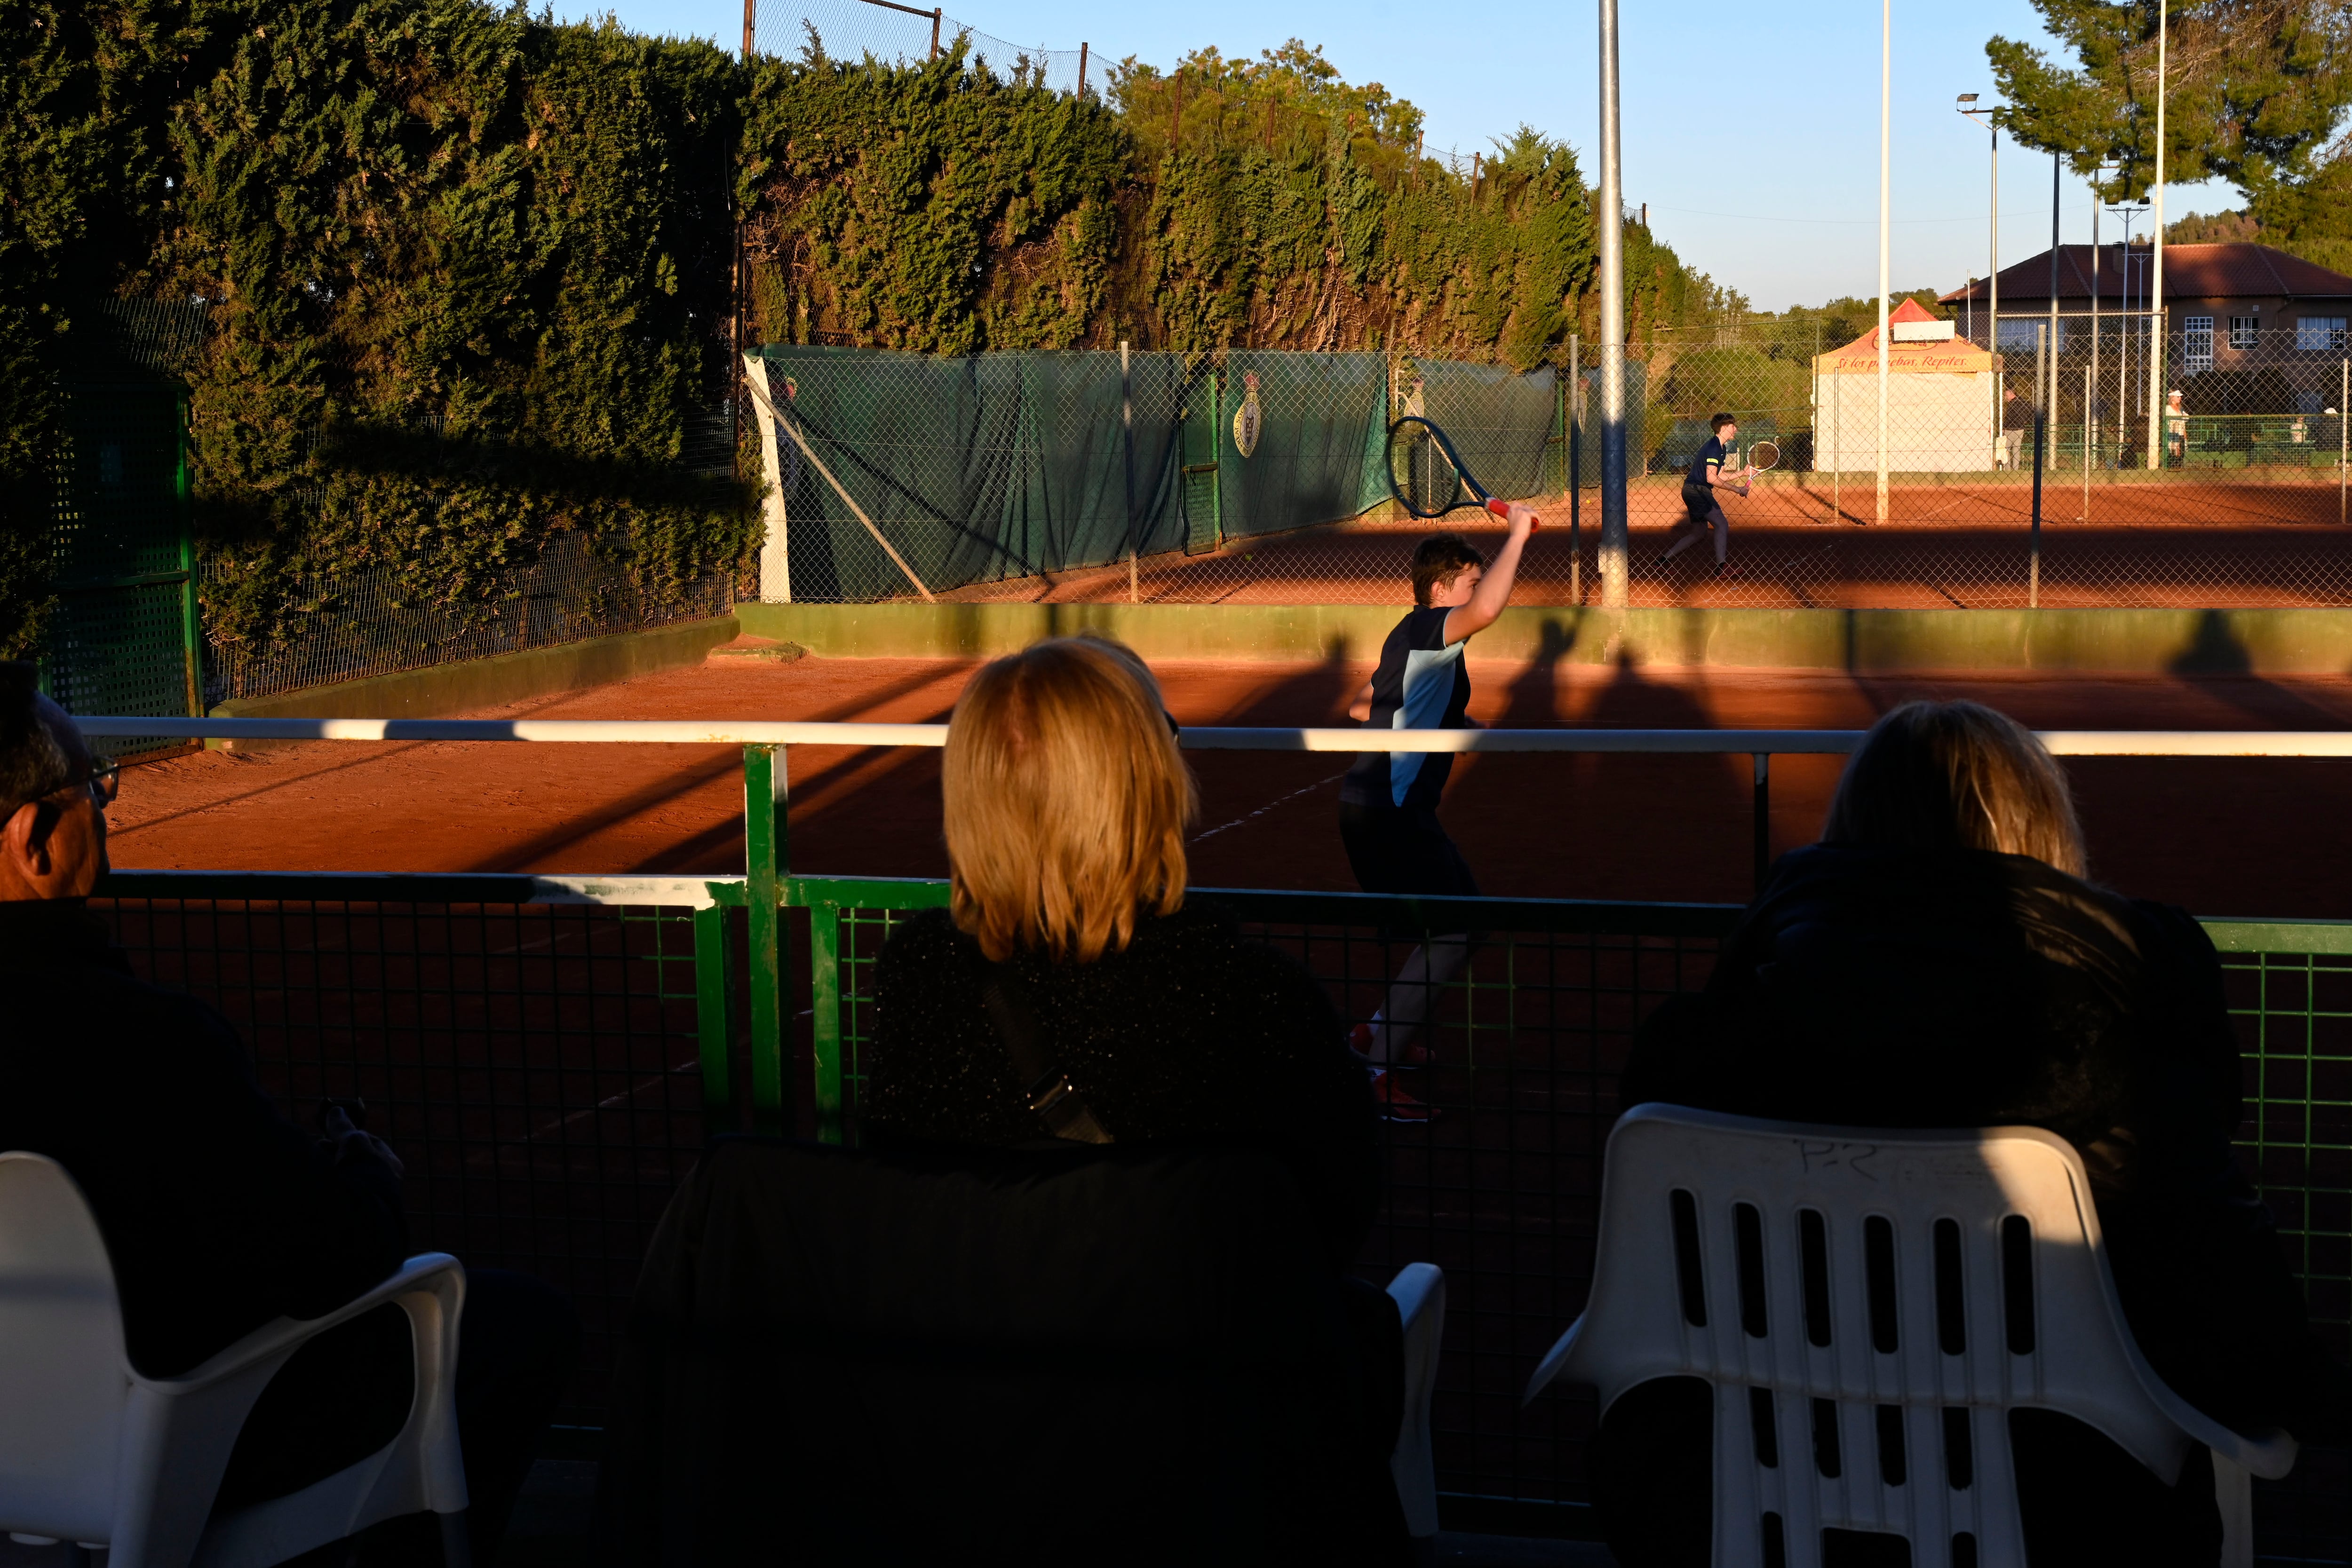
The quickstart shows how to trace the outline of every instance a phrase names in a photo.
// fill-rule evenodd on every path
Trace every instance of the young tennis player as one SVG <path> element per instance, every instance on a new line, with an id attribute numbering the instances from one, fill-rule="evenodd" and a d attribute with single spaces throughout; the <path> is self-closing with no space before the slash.
<path id="1" fill-rule="evenodd" d="M 1727 413 L 1717 413 L 1709 419 L 1713 433 L 1696 455 L 1683 482 L 1682 496 L 1687 516 L 1672 531 L 1682 536 L 1657 558 L 1661 567 L 1708 531 L 1713 533 L 1717 576 L 1732 574 L 1727 561 L 1728 523 L 1715 492 L 1723 488 L 1744 494 L 1742 487 L 1752 476 L 1751 469 L 1725 470 L 1738 431 L 1735 418 Z"/>
<path id="2" fill-rule="evenodd" d="M 1412 558 L 1413 608 L 1400 621 L 1384 642 L 1378 668 L 1348 710 L 1349 716 L 1375 729 L 1462 728 L 1471 691 L 1465 656 L 1466 640 L 1493 623 L 1508 601 L 1525 544 L 1538 519 L 1530 508 L 1514 503 L 1508 510 L 1507 538 L 1490 564 L 1458 533 L 1439 533 L 1423 539 Z M 1387 894 L 1477 896 L 1477 882 L 1435 811 L 1453 763 L 1452 754 L 1374 751 L 1362 755 L 1341 783 L 1340 830 L 1352 869 L 1363 891 Z M 1372 1065 L 1376 1099 L 1385 1119 L 1426 1122 L 1433 1109 L 1395 1085 L 1393 1069 L 1423 1065 L 1428 1053 L 1412 1042 L 1436 989 L 1452 979 L 1467 957 L 1469 936 L 1451 934 L 1416 948 L 1390 988 L 1384 1008 L 1354 1033 L 1350 1042 Z"/>

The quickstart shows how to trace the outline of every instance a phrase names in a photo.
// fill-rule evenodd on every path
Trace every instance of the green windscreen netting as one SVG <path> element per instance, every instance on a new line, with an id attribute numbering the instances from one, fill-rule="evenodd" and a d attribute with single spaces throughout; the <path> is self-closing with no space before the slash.
<path id="1" fill-rule="evenodd" d="M 1046 597 L 1129 591 L 1129 554 L 1165 597 L 1170 576 L 1187 558 L 1237 561 L 1275 536 L 1353 524 L 1389 499 L 1382 457 L 1392 390 L 1387 356 L 1232 350 L 1218 357 L 1136 353 L 1097 350 L 998 352 L 954 359 L 891 351 L 778 345 L 759 350 L 779 431 L 776 475 L 784 509 L 784 549 L 762 559 L 765 591 L 805 601 L 863 601 L 929 592 Z M 1547 369 L 1524 376 L 1491 367 L 1431 362 L 1417 370 L 1434 416 L 1446 423 L 1479 477 L 1498 496 L 1527 496 L 1557 489 L 1566 470 L 1556 376 Z"/>
<path id="2" fill-rule="evenodd" d="M 1217 472 L 1225 536 L 1247 538 L 1354 517 L 1388 497 L 1383 470 L 1388 366 L 1384 356 L 1370 353 L 1323 354 L 1235 350 L 1226 357 Z M 1259 409 L 1257 440 L 1247 455 L 1238 445 L 1235 423 L 1255 391 Z"/>
<path id="3" fill-rule="evenodd" d="M 776 414 L 801 432 L 817 462 L 789 434 L 779 436 L 780 479 L 790 521 L 789 551 L 793 598 L 864 601 L 912 591 L 907 578 L 850 507 L 851 500 L 932 591 L 1097 566 L 1185 547 L 1188 530 L 1179 504 L 1179 429 L 1192 373 L 1179 354 L 1130 354 L 1124 379 L 1117 351 L 989 354 L 960 358 L 828 348 L 772 347 L 762 351 Z"/>
<path id="4" fill-rule="evenodd" d="M 1423 415 L 1444 432 L 1468 470 L 1491 495 L 1505 497 L 1528 497 L 1562 488 L 1564 469 L 1563 442 L 1557 440 L 1559 382 L 1549 366 L 1523 375 L 1500 367 L 1454 361 L 1424 361 L 1417 365 Z"/>

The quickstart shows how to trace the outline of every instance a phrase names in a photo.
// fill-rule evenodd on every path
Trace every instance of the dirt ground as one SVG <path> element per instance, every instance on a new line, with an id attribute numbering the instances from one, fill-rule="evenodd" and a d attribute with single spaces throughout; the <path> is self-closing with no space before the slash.
<path id="1" fill-rule="evenodd" d="M 581 744 L 386 744 L 316 742 L 257 752 L 190 754 L 128 769 L 112 816 L 115 862 L 143 868 L 724 873 L 741 869 L 740 754 L 730 747 Z M 2352 728 L 2352 678 L 1993 675 L 1874 678 L 1808 672 L 1682 671 L 1474 662 L 1474 717 L 1488 725 L 1633 727 L 1859 727 L 1911 695 L 1971 695 L 2044 728 Z M 1750 761 L 1743 756 L 1684 758 L 1492 756 L 1460 759 L 1443 811 L 1486 890 L 1493 894 L 1738 902 L 1750 892 Z M 2339 861 L 2352 821 L 2352 763 L 2326 760 L 2076 759 L 2071 763 L 2097 877 L 2127 892 L 2180 904 L 2204 915 L 2352 917 L 2352 892 Z M 475 717 L 943 720 L 971 666 L 966 662 L 810 659 L 782 665 L 724 660 Z M 1198 752 L 1202 807 L 1192 853 L 1195 884 L 1320 889 L 1352 886 L 1333 819 L 1343 756 Z M 790 750 L 793 867 L 843 874 L 942 875 L 935 752 L 797 746 Z M 1173 662 L 1158 665 L 1173 713 L 1186 725 L 1336 723 L 1367 664 Z M 1784 758 L 1773 763 L 1772 833 L 1776 852 L 1813 839 L 1842 763 L 1833 758 Z"/>

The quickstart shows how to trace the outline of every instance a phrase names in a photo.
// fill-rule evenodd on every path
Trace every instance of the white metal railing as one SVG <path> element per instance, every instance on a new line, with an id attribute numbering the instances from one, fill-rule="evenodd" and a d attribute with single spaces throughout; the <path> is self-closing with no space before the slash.
<path id="1" fill-rule="evenodd" d="M 945 745 L 946 725 L 894 723 L 269 718 L 221 719 L 110 716 L 76 718 L 85 737 L 360 741 L 462 741 L 937 747 Z M 1189 727 L 1180 738 L 1187 749 L 1344 753 L 1368 752 L 1843 755 L 1854 750 L 1864 731 L 1822 729 L 1491 729 L 1370 731 L 1362 727 Z M 2053 730 L 2037 733 L 2055 756 L 2352 758 L 2352 731 Z"/>

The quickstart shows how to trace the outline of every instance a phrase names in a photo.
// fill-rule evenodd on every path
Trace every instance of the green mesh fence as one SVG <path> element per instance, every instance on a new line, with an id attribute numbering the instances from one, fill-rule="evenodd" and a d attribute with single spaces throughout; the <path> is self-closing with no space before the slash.
<path id="1" fill-rule="evenodd" d="M 1217 478 L 1226 538 L 1248 538 L 1351 518 L 1382 501 L 1388 494 L 1382 468 L 1388 365 L 1382 355 L 1234 350 L 1227 356 L 1223 380 L 1224 414 L 1218 432 Z M 1257 436 L 1249 452 L 1242 451 L 1235 422 L 1244 420 L 1253 393 L 1259 408 Z"/>
<path id="2" fill-rule="evenodd" d="M 1171 572 L 1186 584 L 1174 597 L 1210 598 L 1258 574 L 1259 541 L 1384 522 L 1388 498 L 1382 452 L 1395 384 L 1386 356 L 1233 350 L 1219 357 L 1130 354 L 1095 350 L 999 353 L 957 358 L 846 349 L 774 346 L 761 350 L 779 430 L 775 470 L 784 514 L 782 558 L 762 561 L 766 595 L 804 601 L 863 601 L 929 593 L 964 598 L 1164 597 Z M 1473 470 L 1496 493 L 1515 497 L 1559 487 L 1565 471 L 1565 434 L 1556 377 L 1433 361 L 1418 368 L 1438 402 L 1463 424 Z"/>
<path id="3" fill-rule="evenodd" d="M 1501 367 L 1454 361 L 1430 361 L 1415 364 L 1419 412 L 1445 432 L 1468 469 L 1484 486 L 1497 497 L 1520 497 L 1556 493 L 1564 486 L 1564 426 L 1560 420 L 1560 379 L 1547 366 L 1523 375 Z M 1414 399 L 1408 395 L 1404 412 L 1414 412 Z"/>
<path id="4" fill-rule="evenodd" d="M 778 469 L 788 521 L 791 593 L 799 601 L 866 601 L 914 592 L 908 572 L 934 593 L 1007 579 L 1037 578 L 1186 547 L 1189 535 L 1180 503 L 1179 431 L 1195 375 L 1178 354 L 1129 354 L 1124 372 L 1118 352 L 1003 353 L 957 358 L 819 347 L 770 347 L 763 351 L 775 414 L 808 444 L 779 432 Z M 906 561 L 902 570 L 876 533 Z"/>
<path id="5" fill-rule="evenodd" d="M 44 685 L 61 705 L 77 713 L 187 716 L 196 686 L 190 663 L 193 624 L 179 392 L 169 384 L 127 382 L 74 387 L 66 400 L 65 444 L 58 464 L 50 542 L 53 579 L 58 601 L 41 657 Z M 132 740 L 118 745 L 126 754 L 173 743 Z"/>

